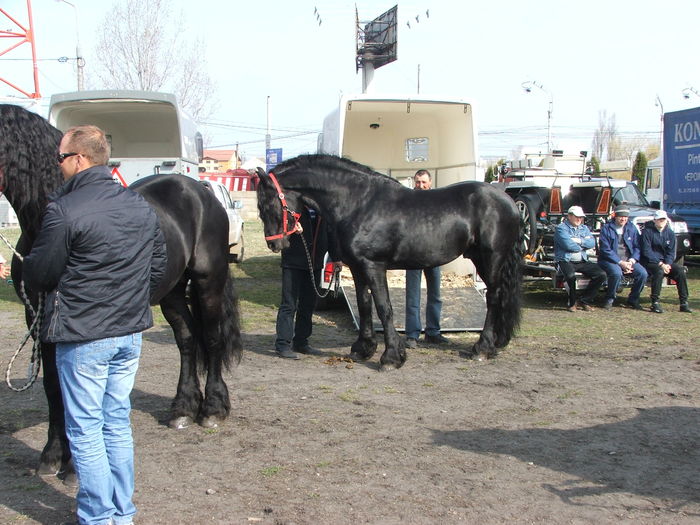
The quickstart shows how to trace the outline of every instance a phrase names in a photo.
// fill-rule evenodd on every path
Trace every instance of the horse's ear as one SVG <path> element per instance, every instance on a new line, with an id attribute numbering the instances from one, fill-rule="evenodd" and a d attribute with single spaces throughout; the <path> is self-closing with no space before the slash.
<path id="1" fill-rule="evenodd" d="M 262 179 L 263 178 L 267 176 L 267 175 L 266 171 L 262 168 L 260 167 L 256 167 L 256 170 L 258 177 Z"/>

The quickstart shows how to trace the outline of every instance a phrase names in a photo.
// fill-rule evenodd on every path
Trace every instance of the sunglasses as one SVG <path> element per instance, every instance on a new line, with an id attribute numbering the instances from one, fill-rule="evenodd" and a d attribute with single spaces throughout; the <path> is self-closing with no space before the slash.
<path id="1" fill-rule="evenodd" d="M 59 164 L 62 164 L 65 159 L 72 156 L 78 155 L 80 154 L 75 152 L 71 152 L 69 153 L 61 153 L 57 155 L 57 159 Z"/>

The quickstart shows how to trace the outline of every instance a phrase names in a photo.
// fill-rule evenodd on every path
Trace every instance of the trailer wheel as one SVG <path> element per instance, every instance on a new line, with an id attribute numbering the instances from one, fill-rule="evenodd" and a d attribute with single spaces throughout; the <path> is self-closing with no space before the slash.
<path id="1" fill-rule="evenodd" d="M 515 204 L 519 212 L 523 226 L 523 243 L 522 247 L 524 253 L 529 254 L 533 253 L 537 245 L 537 208 L 531 195 L 520 195 L 515 198 Z"/>

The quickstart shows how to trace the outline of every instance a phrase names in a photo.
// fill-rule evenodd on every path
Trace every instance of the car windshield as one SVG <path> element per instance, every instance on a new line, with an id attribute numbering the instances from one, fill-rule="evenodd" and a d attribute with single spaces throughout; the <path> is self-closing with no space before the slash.
<path id="1" fill-rule="evenodd" d="M 626 186 L 615 190 L 613 197 L 613 205 L 625 204 L 649 207 L 649 204 L 646 198 L 639 190 L 635 184 L 627 184 Z"/>

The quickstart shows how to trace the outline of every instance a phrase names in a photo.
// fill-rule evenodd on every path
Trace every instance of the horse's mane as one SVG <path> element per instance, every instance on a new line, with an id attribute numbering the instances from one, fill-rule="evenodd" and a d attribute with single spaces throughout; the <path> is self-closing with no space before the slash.
<path id="1" fill-rule="evenodd" d="M 336 170 L 352 171 L 354 176 L 366 177 L 377 182 L 383 182 L 400 184 L 397 180 L 383 174 L 379 173 L 364 165 L 345 158 L 332 155 L 322 154 L 310 154 L 308 155 L 302 155 L 286 160 L 275 166 L 272 171 L 277 177 L 284 177 L 285 172 L 289 172 L 299 170 L 304 171 L 319 170 L 328 170 L 328 173 L 332 173 Z"/>
<path id="2" fill-rule="evenodd" d="M 63 179 L 56 157 L 62 135 L 60 131 L 50 125 L 46 119 L 17 105 L 7 104 L 0 104 L 0 183 L 7 198 L 24 224 L 32 224 L 40 221 L 42 212 L 47 202 L 47 196 L 61 184 Z"/>

